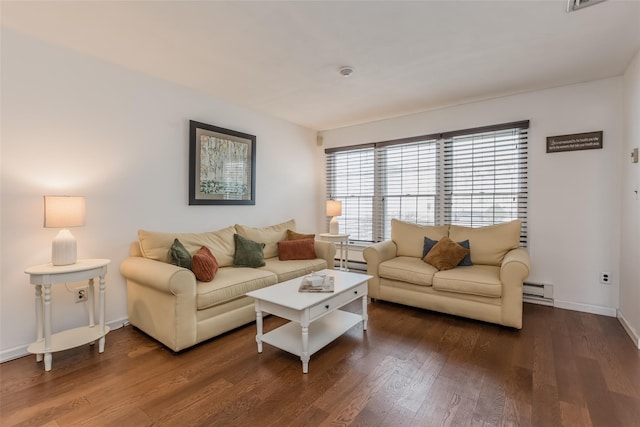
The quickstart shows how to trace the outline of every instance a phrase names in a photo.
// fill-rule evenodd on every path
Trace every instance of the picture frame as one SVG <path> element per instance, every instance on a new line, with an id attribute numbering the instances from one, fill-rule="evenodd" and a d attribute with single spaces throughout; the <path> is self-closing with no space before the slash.
<path id="1" fill-rule="evenodd" d="M 191 120 L 190 125 L 189 152 L 189 205 L 255 205 L 256 136 L 199 122 Z"/>

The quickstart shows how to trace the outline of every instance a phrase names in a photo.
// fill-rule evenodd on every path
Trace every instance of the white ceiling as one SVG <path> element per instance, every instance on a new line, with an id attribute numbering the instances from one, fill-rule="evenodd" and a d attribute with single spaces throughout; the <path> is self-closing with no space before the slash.
<path id="1" fill-rule="evenodd" d="M 33 2 L 2 0 L 0 8 L 2 26 L 153 76 L 201 91 L 207 94 L 317 130 L 324 130 L 494 97 L 621 75 L 640 47 L 640 0 L 626 1 L 611 0 L 571 13 L 565 13 L 566 1 L 351 1 L 230 2 L 210 1 L 55 1 Z M 338 69 L 346 64 L 355 67 L 355 73 L 347 79 L 339 75 Z"/>

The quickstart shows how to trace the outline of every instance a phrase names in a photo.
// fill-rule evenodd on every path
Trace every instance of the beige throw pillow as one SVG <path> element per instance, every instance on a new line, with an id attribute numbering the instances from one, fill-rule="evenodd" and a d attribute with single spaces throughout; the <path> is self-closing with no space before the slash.
<path id="1" fill-rule="evenodd" d="M 235 248 L 233 235 L 235 234 L 235 230 L 232 226 L 212 232 L 194 233 L 166 233 L 143 230 L 138 231 L 141 252 L 144 257 L 168 263 L 170 263 L 169 254 L 169 249 L 177 237 L 187 250 L 191 253 L 197 252 L 202 246 L 206 246 L 216 258 L 220 267 L 229 266 L 233 264 L 233 259 Z"/>
<path id="2" fill-rule="evenodd" d="M 448 235 L 449 226 L 425 226 L 402 221 L 395 219 L 391 219 L 391 238 L 396 245 L 397 249 L 396 256 L 408 256 L 418 258 L 422 257 L 424 242 L 424 236 L 436 241 Z"/>
<path id="3" fill-rule="evenodd" d="M 265 245 L 264 250 L 264 258 L 270 258 L 278 255 L 277 243 L 286 240 L 288 229 L 295 230 L 296 226 L 295 220 L 291 219 L 289 221 L 274 225 L 265 227 L 252 227 L 236 224 L 235 227 L 237 234 L 247 239 L 266 244 Z"/>
<path id="4" fill-rule="evenodd" d="M 483 227 L 475 228 L 451 225 L 449 233 L 449 237 L 454 241 L 458 242 L 469 240 L 470 247 L 474 249 L 471 254 L 471 263 L 476 264 L 499 266 L 507 252 L 513 249 L 517 249 L 520 244 L 521 220 L 515 220 L 509 222 Z"/>

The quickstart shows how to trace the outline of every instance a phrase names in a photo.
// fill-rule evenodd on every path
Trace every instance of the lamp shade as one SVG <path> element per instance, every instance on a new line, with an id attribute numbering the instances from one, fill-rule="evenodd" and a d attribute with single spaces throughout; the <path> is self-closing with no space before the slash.
<path id="1" fill-rule="evenodd" d="M 49 228 L 62 228 L 84 226 L 86 209 L 85 198 L 80 196 L 44 196 L 44 227 Z"/>
<path id="2" fill-rule="evenodd" d="M 328 200 L 326 202 L 326 215 L 331 217 L 340 216 L 342 215 L 342 201 Z"/>

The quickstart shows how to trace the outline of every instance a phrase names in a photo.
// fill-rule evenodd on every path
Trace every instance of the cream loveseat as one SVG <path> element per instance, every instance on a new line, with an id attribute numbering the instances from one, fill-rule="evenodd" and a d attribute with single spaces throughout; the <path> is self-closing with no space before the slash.
<path id="1" fill-rule="evenodd" d="M 367 263 L 367 273 L 374 277 L 368 282 L 369 296 L 373 298 L 513 327 L 518 329 L 522 328 L 522 297 L 523 281 L 528 277 L 530 266 L 528 253 L 519 246 L 521 224 L 518 220 L 486 227 L 472 228 L 453 225 L 437 226 L 422 226 L 393 219 L 391 223 L 391 239 L 372 245 L 364 250 L 363 255 Z M 471 266 L 458 266 L 452 269 L 440 271 L 422 260 L 425 238 L 437 241 L 446 236 L 455 242 L 469 241 Z"/>
<path id="2" fill-rule="evenodd" d="M 214 232 L 194 233 L 162 233 L 139 230 L 139 241 L 131 244 L 129 257 L 121 263 L 120 270 L 127 284 L 128 319 L 130 323 L 176 352 L 256 320 L 253 299 L 246 297 L 245 293 L 326 268 L 333 268 L 336 249 L 332 243 L 318 241 L 310 242 L 317 258 L 309 259 L 279 260 L 278 243 L 285 240 L 289 230 L 295 230 L 295 220 L 272 226 L 258 228 L 241 225 L 231 226 Z M 189 253 L 193 254 L 203 247 L 208 248 L 215 258 L 219 267 L 212 281 L 208 282 L 198 281 L 191 270 L 170 263 L 169 250 L 172 245 L 177 238 Z M 264 266 L 255 268 L 233 266 L 235 248 L 234 237 L 235 233 L 254 242 L 264 243 Z"/>

